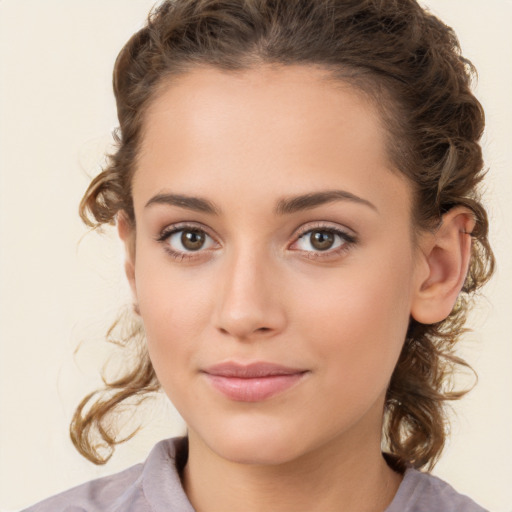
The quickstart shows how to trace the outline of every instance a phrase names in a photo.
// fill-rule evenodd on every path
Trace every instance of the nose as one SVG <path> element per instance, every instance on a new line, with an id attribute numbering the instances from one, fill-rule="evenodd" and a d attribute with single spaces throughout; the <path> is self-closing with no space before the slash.
<path id="1" fill-rule="evenodd" d="M 241 341 L 248 341 L 262 337 L 271 337 L 282 331 L 286 324 L 286 318 L 283 293 L 280 282 L 278 269 L 263 255 L 248 251 L 236 253 L 224 262 L 224 267 L 219 277 L 219 294 L 216 304 L 215 325 L 222 334 L 231 336 Z"/>

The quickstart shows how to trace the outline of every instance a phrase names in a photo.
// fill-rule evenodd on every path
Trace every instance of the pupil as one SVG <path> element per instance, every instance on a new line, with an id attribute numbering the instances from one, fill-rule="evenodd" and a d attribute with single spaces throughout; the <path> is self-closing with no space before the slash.
<path id="1" fill-rule="evenodd" d="M 312 246 L 319 250 L 326 250 L 332 247 L 334 240 L 334 234 L 329 232 L 323 231 L 314 231 L 312 234 Z"/>
<path id="2" fill-rule="evenodd" d="M 205 239 L 204 233 L 193 231 L 184 231 L 181 237 L 181 241 L 184 247 L 192 251 L 200 249 L 203 246 Z"/>

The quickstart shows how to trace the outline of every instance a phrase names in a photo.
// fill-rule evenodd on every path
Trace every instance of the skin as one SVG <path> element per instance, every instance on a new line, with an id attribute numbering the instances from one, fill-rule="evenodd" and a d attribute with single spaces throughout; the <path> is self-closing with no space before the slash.
<path id="1" fill-rule="evenodd" d="M 411 218 L 411 187 L 387 158 L 384 129 L 375 107 L 355 89 L 326 80 L 327 74 L 316 67 L 266 67 L 231 75 L 211 68 L 197 68 L 169 84 L 153 101 L 146 115 L 144 137 L 133 182 L 136 231 L 122 214 L 118 217 L 119 232 L 127 247 L 126 271 L 146 330 L 149 353 L 161 385 L 188 425 L 190 448 L 183 486 L 197 511 L 320 510 L 383 511 L 392 500 L 402 477 L 389 468 L 380 451 L 384 396 L 403 343 L 410 317 L 426 322 L 437 322 L 449 314 L 467 271 L 473 220 L 467 211 L 457 208 L 447 214 L 438 233 L 417 233 Z M 244 364 L 262 360 L 306 371 L 296 385 L 263 401 L 245 402 L 231 400 L 212 387 L 202 370 L 227 360 Z M 276 213 L 276 207 L 290 197 L 337 190 L 346 194 L 303 209 Z M 205 233 L 205 244 L 195 251 L 181 243 L 182 231 L 169 236 L 169 230 L 185 227 Z M 210 212 L 169 200 L 168 194 L 199 198 L 214 206 Z M 332 248 L 319 250 L 311 237 L 314 229 L 333 242 Z"/>

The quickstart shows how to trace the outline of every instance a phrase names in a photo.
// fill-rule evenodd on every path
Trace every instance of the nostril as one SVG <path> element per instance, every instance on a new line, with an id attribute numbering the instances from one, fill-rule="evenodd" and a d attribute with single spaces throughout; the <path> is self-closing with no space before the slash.
<path id="1" fill-rule="evenodd" d="M 246 330 L 248 331 L 243 333 L 239 332 L 235 332 L 236 329 L 231 330 L 228 328 L 223 327 L 219 327 L 219 331 L 224 335 L 234 335 L 241 338 L 249 337 L 257 333 L 262 334 L 273 331 L 273 329 L 269 327 L 262 327 L 250 330 Z"/>

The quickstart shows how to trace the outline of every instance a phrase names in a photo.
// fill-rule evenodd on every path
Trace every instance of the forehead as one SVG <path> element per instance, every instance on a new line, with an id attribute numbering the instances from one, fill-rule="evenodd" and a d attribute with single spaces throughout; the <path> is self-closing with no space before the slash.
<path id="1" fill-rule="evenodd" d="M 198 149 L 205 147 L 211 142 L 218 146 L 223 136 L 229 144 L 228 137 L 239 142 L 243 137 L 257 150 L 259 141 L 270 147 L 274 135 L 279 133 L 283 153 L 288 149 L 285 144 L 292 141 L 298 143 L 308 141 L 309 145 L 323 143 L 325 150 L 335 137 L 347 131 L 358 131 L 354 134 L 362 143 L 372 142 L 381 157 L 385 155 L 384 139 L 385 131 L 376 107 L 367 95 L 345 82 L 333 79 L 332 75 L 324 68 L 316 66 L 300 66 L 267 65 L 238 72 L 226 72 L 212 67 L 200 67 L 163 83 L 149 107 L 145 117 L 145 143 L 143 148 L 164 138 L 160 128 L 166 128 L 168 144 L 171 134 L 186 139 Z"/>
<path id="2" fill-rule="evenodd" d="M 231 188 L 235 194 L 248 189 L 269 193 L 273 190 L 299 194 L 312 189 L 332 188 L 334 180 L 354 194 L 365 196 L 367 189 L 389 190 L 404 181 L 393 169 L 387 156 L 386 131 L 374 103 L 363 93 L 346 83 L 335 81 L 326 69 L 310 66 L 264 66 L 236 73 L 210 68 L 198 68 L 168 82 L 154 99 L 146 114 L 143 139 L 134 180 L 134 191 L 147 197 L 158 188 L 177 187 L 185 192 L 210 193 L 216 185 Z"/>

